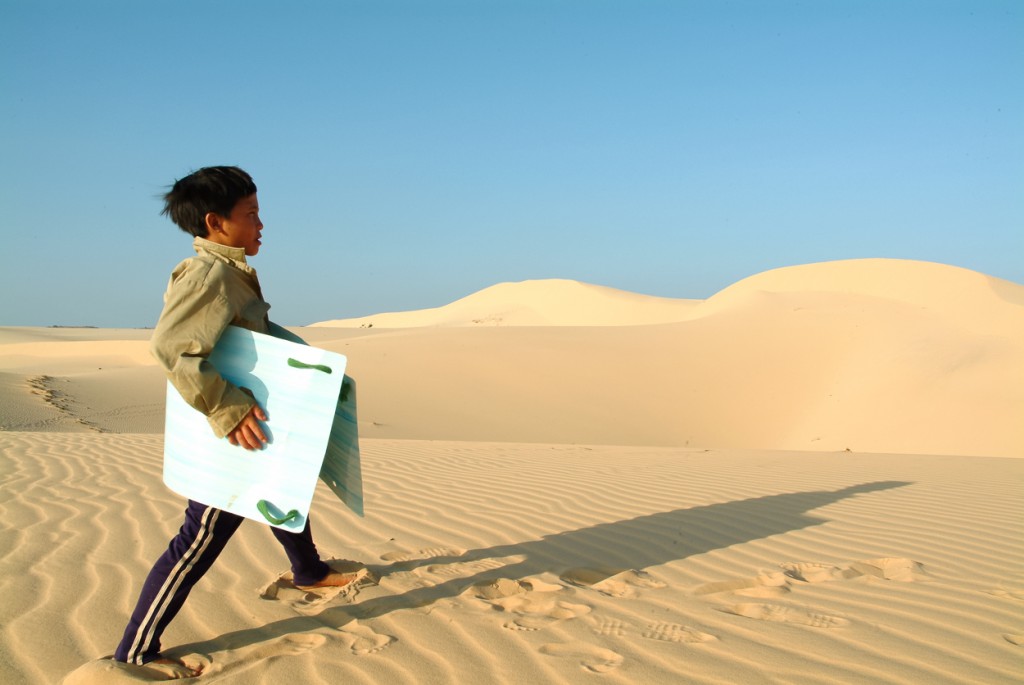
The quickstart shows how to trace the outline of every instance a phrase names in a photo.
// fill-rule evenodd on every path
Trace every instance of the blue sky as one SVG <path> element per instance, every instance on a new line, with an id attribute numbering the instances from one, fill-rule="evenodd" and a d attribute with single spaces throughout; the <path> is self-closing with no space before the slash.
<path id="1" fill-rule="evenodd" d="M 848 258 L 886 257 L 941 261 L 1024 284 L 1024 2 L 991 0 L 651 1 L 647 0 L 234 2 L 0 0 L 0 291 L 0 325 L 151 326 L 157 318 L 168 273 L 191 252 L 189 237 L 160 215 L 159 195 L 176 179 L 203 165 L 239 164 L 257 179 L 265 228 L 262 253 L 254 259 L 275 320 L 285 325 L 442 305 L 495 283 L 536 278 L 569 278 L 651 295 L 701 299 L 746 276 L 781 266 Z"/>

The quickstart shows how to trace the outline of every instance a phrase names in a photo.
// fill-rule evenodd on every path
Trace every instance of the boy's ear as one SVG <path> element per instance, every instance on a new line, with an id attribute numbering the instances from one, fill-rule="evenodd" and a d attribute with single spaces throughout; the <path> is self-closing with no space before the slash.
<path id="1" fill-rule="evenodd" d="M 212 234 L 220 231 L 222 224 L 222 220 L 220 216 L 214 212 L 210 212 L 205 215 L 204 220 L 208 234 Z"/>

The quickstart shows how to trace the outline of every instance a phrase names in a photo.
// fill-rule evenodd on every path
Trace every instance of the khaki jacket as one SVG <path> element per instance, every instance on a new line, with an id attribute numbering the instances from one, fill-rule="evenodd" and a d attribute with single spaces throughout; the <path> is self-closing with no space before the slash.
<path id="1" fill-rule="evenodd" d="M 151 339 L 150 350 L 185 401 L 206 416 L 217 437 L 225 437 L 255 405 L 253 398 L 223 378 L 207 358 L 228 325 L 235 325 L 258 333 L 268 333 L 271 325 L 268 318 L 269 305 L 263 299 L 255 270 L 246 263 L 244 249 L 223 246 L 197 237 L 192 244 L 198 256 L 184 260 L 172 272 L 164 298 L 164 307 Z"/>

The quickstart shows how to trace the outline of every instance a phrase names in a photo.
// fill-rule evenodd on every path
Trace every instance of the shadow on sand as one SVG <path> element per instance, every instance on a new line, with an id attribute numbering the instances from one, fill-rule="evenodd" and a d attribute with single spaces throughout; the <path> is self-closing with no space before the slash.
<path id="1" fill-rule="evenodd" d="M 466 551 L 456 556 L 437 556 L 368 567 L 382 578 L 422 566 L 513 559 L 510 563 L 485 565 L 487 570 L 394 595 L 370 598 L 350 605 L 332 606 L 313 616 L 296 616 L 259 627 L 226 634 L 209 641 L 185 645 L 173 650 L 205 653 L 244 647 L 317 628 L 340 628 L 354 620 L 375 618 L 402 609 L 423 608 L 443 599 L 456 597 L 471 587 L 503 578 L 517 580 L 547 572 L 559 575 L 573 568 L 585 568 L 609 574 L 628 569 L 640 570 L 727 547 L 827 523 L 828 519 L 807 514 L 812 511 L 854 496 L 911 485 L 900 480 L 859 484 L 837 490 L 789 493 L 670 511 L 545 536 L 541 539 Z"/>

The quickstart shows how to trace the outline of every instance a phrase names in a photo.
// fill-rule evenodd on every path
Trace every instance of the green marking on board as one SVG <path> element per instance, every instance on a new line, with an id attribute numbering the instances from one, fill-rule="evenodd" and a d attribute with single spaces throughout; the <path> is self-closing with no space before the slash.
<path id="1" fill-rule="evenodd" d="M 288 358 L 287 362 L 289 366 L 296 368 L 317 370 L 328 374 L 332 374 L 332 369 L 328 366 L 320 364 L 308 364 L 292 358 Z"/>
<path id="2" fill-rule="evenodd" d="M 260 500 L 257 504 L 257 508 L 262 515 L 271 523 L 275 525 L 281 525 L 299 517 L 300 513 L 294 508 L 282 517 L 275 516 L 270 509 L 271 505 L 265 500 Z"/>

